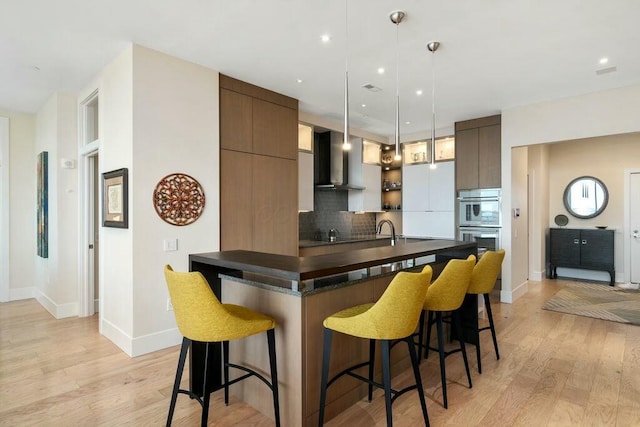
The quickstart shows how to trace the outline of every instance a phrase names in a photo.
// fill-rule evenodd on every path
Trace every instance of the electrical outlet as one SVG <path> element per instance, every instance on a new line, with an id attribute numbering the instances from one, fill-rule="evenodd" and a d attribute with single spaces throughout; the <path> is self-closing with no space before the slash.
<path id="1" fill-rule="evenodd" d="M 173 311 L 173 307 L 172 302 L 170 297 L 167 298 L 166 306 L 166 310 L 169 311 Z"/>

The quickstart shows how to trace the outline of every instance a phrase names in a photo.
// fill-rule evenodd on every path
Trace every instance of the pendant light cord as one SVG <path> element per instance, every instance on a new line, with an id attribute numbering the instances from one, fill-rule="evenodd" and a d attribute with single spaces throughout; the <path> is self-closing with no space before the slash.
<path id="1" fill-rule="evenodd" d="M 435 147 L 436 125 L 435 97 L 435 49 L 432 53 L 432 125 L 431 158 L 431 167 L 435 166 Z"/>
<path id="2" fill-rule="evenodd" d="M 349 128 L 349 105 L 348 82 L 348 53 L 349 49 L 348 38 L 348 0 L 345 0 L 345 70 L 344 93 L 344 124 L 343 147 L 344 151 L 350 150 L 351 146 L 349 136 L 350 135 Z"/>
<path id="3" fill-rule="evenodd" d="M 400 153 L 400 124 L 399 101 L 399 34 L 399 26 L 400 22 L 397 22 L 396 25 L 396 118 L 395 141 L 395 159 L 399 160 L 401 156 Z"/>

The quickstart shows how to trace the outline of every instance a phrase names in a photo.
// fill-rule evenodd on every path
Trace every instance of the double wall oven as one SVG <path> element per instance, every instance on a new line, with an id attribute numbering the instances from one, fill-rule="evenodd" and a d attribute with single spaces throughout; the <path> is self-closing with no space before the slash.
<path id="1" fill-rule="evenodd" d="M 458 198 L 458 240 L 465 241 L 475 241 L 478 245 L 478 253 L 480 257 L 485 250 L 496 250 L 501 248 L 501 227 L 502 223 L 501 206 L 501 189 L 485 189 L 465 190 L 459 191 Z"/>

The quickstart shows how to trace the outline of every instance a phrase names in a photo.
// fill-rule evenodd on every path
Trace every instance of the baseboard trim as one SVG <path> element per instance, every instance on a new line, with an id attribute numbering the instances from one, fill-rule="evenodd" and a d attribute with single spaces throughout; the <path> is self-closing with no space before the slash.
<path id="1" fill-rule="evenodd" d="M 77 302 L 68 303 L 62 304 L 58 304 L 53 301 L 50 297 L 45 294 L 39 289 L 35 288 L 33 292 L 35 298 L 54 318 L 59 319 L 71 317 L 78 316 L 78 306 Z"/>
<path id="2" fill-rule="evenodd" d="M 530 273 L 530 278 L 528 278 L 532 281 L 542 281 L 543 279 L 546 275 L 546 271 L 535 271 Z"/>
<path id="3" fill-rule="evenodd" d="M 135 357 L 170 347 L 178 345 L 182 342 L 182 336 L 176 327 L 172 329 L 166 330 L 134 338 L 132 344 L 132 356 Z"/>
<path id="4" fill-rule="evenodd" d="M 34 298 L 36 288 L 32 286 L 31 287 L 13 288 L 9 289 L 9 301 L 14 301 L 27 299 Z"/>
<path id="5" fill-rule="evenodd" d="M 133 358 L 132 345 L 133 339 L 119 328 L 112 323 L 105 319 L 101 319 L 101 327 L 100 329 L 102 334 L 111 341 L 129 356 Z"/>
<path id="6" fill-rule="evenodd" d="M 512 303 L 524 295 L 528 292 L 528 281 L 525 281 L 510 291 L 506 291 L 502 290 L 500 293 L 500 299 L 502 303 Z"/>

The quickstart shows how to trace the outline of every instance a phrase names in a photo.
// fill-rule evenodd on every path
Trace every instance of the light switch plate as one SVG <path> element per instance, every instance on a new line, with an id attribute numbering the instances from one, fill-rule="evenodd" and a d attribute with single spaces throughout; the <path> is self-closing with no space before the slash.
<path id="1" fill-rule="evenodd" d="M 175 239 L 164 239 L 163 243 L 163 247 L 164 251 L 177 251 L 177 239 L 173 238 Z"/>

